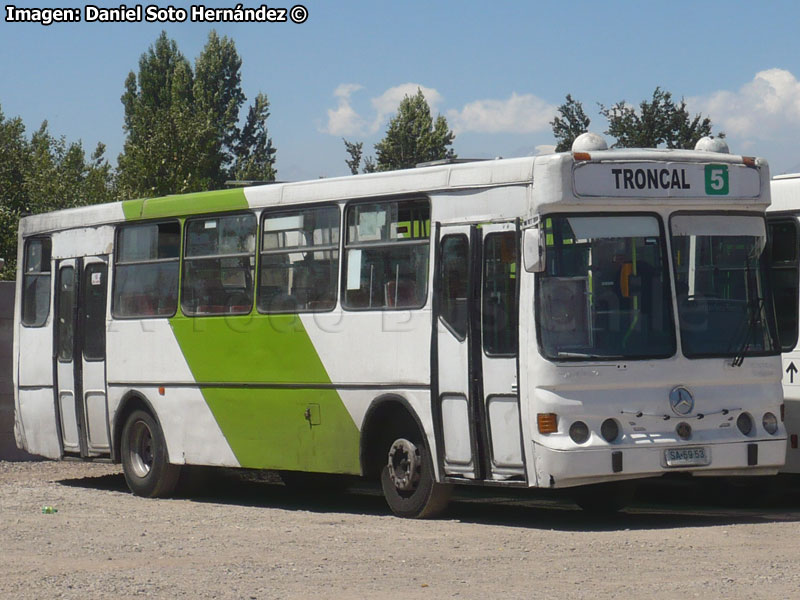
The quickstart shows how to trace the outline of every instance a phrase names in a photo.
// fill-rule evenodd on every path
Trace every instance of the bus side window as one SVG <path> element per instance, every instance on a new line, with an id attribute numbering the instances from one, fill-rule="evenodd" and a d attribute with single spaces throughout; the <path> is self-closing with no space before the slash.
<path id="1" fill-rule="evenodd" d="M 49 315 L 50 303 L 51 275 L 51 238 L 33 238 L 26 241 L 24 253 L 22 305 L 22 324 L 31 327 L 40 327 L 45 324 Z"/>
<path id="2" fill-rule="evenodd" d="M 121 318 L 172 317 L 177 309 L 180 235 L 180 223 L 176 221 L 169 222 L 123 225 L 117 229 L 115 256 L 115 275 L 113 284 L 112 315 Z"/>
<path id="3" fill-rule="evenodd" d="M 467 236 L 462 234 L 446 235 L 441 242 L 441 272 L 439 278 L 439 284 L 441 288 L 441 300 L 440 317 L 457 335 L 462 340 L 466 337 L 468 328 L 468 309 L 469 263 L 469 242 Z"/>
<path id="4" fill-rule="evenodd" d="M 336 297 L 339 257 L 339 210 L 337 206 L 329 206 L 296 210 L 265 213 L 262 226 L 258 294 L 258 310 L 263 313 L 289 313 L 332 310 L 336 304 Z"/>
<path id="5" fill-rule="evenodd" d="M 346 212 L 347 232 L 345 243 L 345 291 L 342 304 L 349 309 L 404 309 L 421 308 L 426 303 L 430 241 L 430 207 L 427 200 L 414 199 L 405 201 L 349 205 Z"/>
<path id="6" fill-rule="evenodd" d="M 187 220 L 182 283 L 181 308 L 186 315 L 248 314 L 252 309 L 255 260 L 255 241 L 257 224 L 255 215 L 251 213 L 196 218 Z"/>
<path id="7" fill-rule="evenodd" d="M 489 355 L 516 355 L 518 347 L 518 310 L 516 292 L 516 270 L 518 262 L 515 232 L 503 232 L 486 235 L 484 243 L 482 306 L 482 334 L 484 351 Z"/>
<path id="8" fill-rule="evenodd" d="M 799 277 L 798 242 L 798 227 L 795 219 L 773 221 L 769 223 L 770 243 L 771 281 L 780 342 L 783 352 L 794 350 L 798 339 L 798 309 L 800 305 L 798 298 Z"/>

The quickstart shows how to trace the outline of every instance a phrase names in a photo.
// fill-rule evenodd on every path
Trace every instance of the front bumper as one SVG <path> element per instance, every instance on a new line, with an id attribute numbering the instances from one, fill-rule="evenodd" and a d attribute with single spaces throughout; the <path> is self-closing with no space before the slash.
<path id="1" fill-rule="evenodd" d="M 690 466 L 672 467 L 665 466 L 664 451 L 668 449 L 704 446 L 701 444 L 662 444 L 642 446 L 624 446 L 593 449 L 556 450 L 534 443 L 535 480 L 540 487 L 562 488 L 595 483 L 628 479 L 660 476 L 669 473 L 684 472 L 699 476 L 764 475 L 776 474 L 784 464 L 786 453 L 786 438 L 773 438 L 707 445 L 711 458 L 710 464 L 702 466 Z"/>

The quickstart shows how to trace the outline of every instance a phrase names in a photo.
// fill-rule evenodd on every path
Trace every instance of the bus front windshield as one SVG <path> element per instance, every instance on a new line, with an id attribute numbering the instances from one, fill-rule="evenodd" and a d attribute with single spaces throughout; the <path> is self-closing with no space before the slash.
<path id="1" fill-rule="evenodd" d="M 670 357 L 675 353 L 676 347 L 664 237 L 658 219 L 649 215 L 632 216 L 552 216 L 545 219 L 546 253 L 546 270 L 539 276 L 537 289 L 540 341 L 544 355 L 551 360 L 603 360 Z"/>
<path id="2" fill-rule="evenodd" d="M 730 357 L 778 353 L 777 337 L 774 330 L 772 302 L 766 296 L 766 277 L 764 254 L 766 243 L 766 231 L 764 219 L 756 216 L 706 215 L 675 215 L 670 222 L 679 319 L 683 353 L 688 357 Z"/>

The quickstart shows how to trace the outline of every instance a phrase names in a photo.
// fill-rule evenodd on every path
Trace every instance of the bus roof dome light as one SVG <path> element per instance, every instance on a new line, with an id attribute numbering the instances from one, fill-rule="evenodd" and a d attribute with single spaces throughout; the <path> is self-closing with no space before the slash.
<path id="1" fill-rule="evenodd" d="M 572 152 L 587 152 L 603 150 L 607 150 L 608 146 L 606 141 L 601 135 L 591 132 L 587 132 L 580 135 L 573 141 L 572 148 Z"/>
<path id="2" fill-rule="evenodd" d="M 728 145 L 721 137 L 713 138 L 709 136 L 704 136 L 695 144 L 695 150 L 729 154 L 730 152 Z"/>

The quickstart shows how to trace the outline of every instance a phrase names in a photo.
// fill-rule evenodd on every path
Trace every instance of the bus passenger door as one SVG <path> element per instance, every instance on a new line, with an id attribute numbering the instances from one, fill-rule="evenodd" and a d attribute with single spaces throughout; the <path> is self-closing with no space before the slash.
<path id="1" fill-rule="evenodd" d="M 77 319 L 79 263 L 77 259 L 69 259 L 58 262 L 55 307 L 55 339 L 56 403 L 63 450 L 65 454 L 85 454 L 82 444 L 82 414 L 78 382 L 76 376 L 77 367 L 75 358 Z"/>
<path id="2" fill-rule="evenodd" d="M 108 264 L 105 257 L 91 257 L 86 259 L 68 259 L 59 261 L 56 305 L 55 358 L 57 411 L 64 453 L 85 457 L 106 455 L 110 453 L 106 396 L 105 357 L 105 340 Z"/>
<path id="3" fill-rule="evenodd" d="M 80 311 L 81 387 L 86 425 L 87 450 L 90 456 L 108 455 L 110 451 L 106 391 L 106 322 L 108 263 L 106 257 L 92 257 L 84 259 L 80 295 Z"/>
<path id="4" fill-rule="evenodd" d="M 478 234 L 476 226 L 444 226 L 437 225 L 436 234 L 434 298 L 432 379 L 434 383 L 433 408 L 439 466 L 445 475 L 477 480 L 480 476 L 478 437 L 479 408 L 474 386 L 478 379 L 471 356 L 474 349 L 473 338 L 476 334 L 470 322 L 470 314 L 474 312 L 475 284 L 472 254 L 476 247 L 473 240 Z"/>
<path id="5" fill-rule="evenodd" d="M 446 476 L 476 479 L 525 481 L 520 424 L 519 397 L 517 388 L 518 298 L 517 272 L 518 236 L 514 223 L 477 226 L 437 226 L 437 233 L 434 308 L 434 347 L 432 371 L 434 384 L 434 416 L 439 464 Z"/>
<path id="6" fill-rule="evenodd" d="M 485 410 L 485 430 L 489 479 L 498 480 L 525 480 L 518 387 L 519 271 L 519 230 L 514 223 L 486 225 L 481 228 L 481 271 L 480 312 L 481 347 L 476 354 L 481 365 L 482 385 L 482 399 Z"/>

